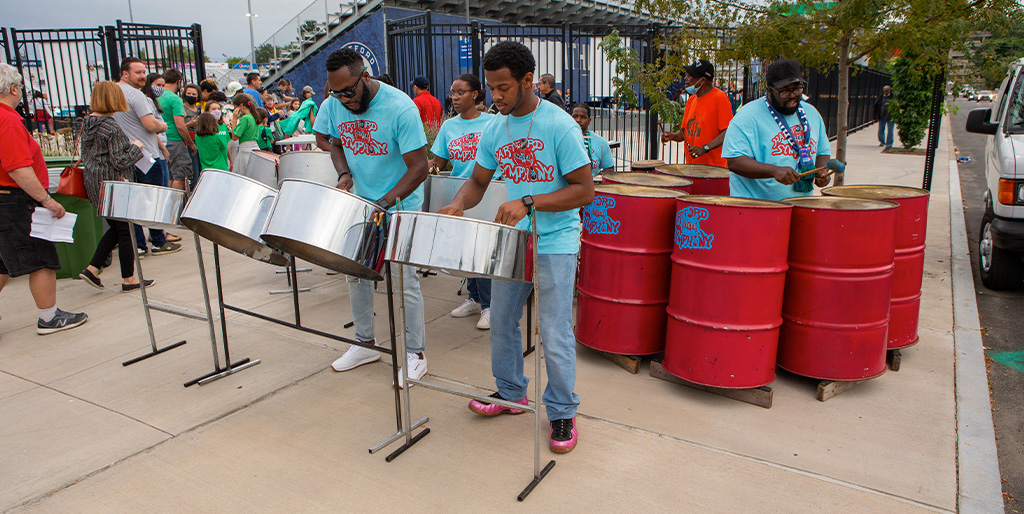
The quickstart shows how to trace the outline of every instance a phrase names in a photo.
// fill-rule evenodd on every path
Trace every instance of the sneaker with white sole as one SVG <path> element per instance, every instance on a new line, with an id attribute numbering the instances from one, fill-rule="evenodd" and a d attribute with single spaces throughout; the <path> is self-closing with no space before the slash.
<path id="1" fill-rule="evenodd" d="M 408 374 L 410 379 L 417 380 L 423 377 L 427 372 L 427 361 L 426 357 L 422 355 L 422 351 L 418 353 L 407 353 L 407 360 Z M 399 369 L 398 376 L 399 385 L 398 386 L 400 389 L 404 387 L 404 378 L 402 369 Z"/>
<path id="2" fill-rule="evenodd" d="M 41 335 L 45 335 L 74 328 L 83 324 L 88 320 L 88 316 L 84 313 L 74 313 L 64 311 L 58 308 L 54 317 L 48 322 L 41 319 L 37 319 L 37 334 Z"/>
<path id="3" fill-rule="evenodd" d="M 477 328 L 483 330 L 490 330 L 490 308 L 486 308 L 481 311 L 479 320 L 476 325 Z"/>
<path id="4" fill-rule="evenodd" d="M 481 312 L 482 310 L 481 304 L 472 299 L 467 299 L 462 305 L 451 311 L 450 315 L 455 318 L 467 317 Z"/>
<path id="5" fill-rule="evenodd" d="M 380 358 L 380 352 L 359 346 L 354 345 L 349 348 L 343 356 L 334 361 L 331 366 L 334 371 L 339 372 L 347 371 L 363 365 L 378 361 Z"/>

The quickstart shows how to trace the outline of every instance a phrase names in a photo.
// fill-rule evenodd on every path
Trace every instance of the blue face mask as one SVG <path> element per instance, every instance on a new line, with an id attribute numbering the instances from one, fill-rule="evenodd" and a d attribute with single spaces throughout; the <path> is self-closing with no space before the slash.
<path id="1" fill-rule="evenodd" d="M 154 95 L 159 96 L 163 93 L 164 89 L 161 87 L 155 86 L 151 86 L 152 91 Z"/>
<path id="2" fill-rule="evenodd" d="M 691 86 L 685 88 L 686 93 L 691 95 L 696 94 L 699 89 L 695 82 L 695 85 Z"/>

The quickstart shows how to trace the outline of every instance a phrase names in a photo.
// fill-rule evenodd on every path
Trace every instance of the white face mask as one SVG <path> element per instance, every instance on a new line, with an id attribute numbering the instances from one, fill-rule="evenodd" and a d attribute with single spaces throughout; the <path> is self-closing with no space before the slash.
<path id="1" fill-rule="evenodd" d="M 220 110 L 212 110 L 208 112 L 218 121 L 219 124 L 222 116 L 222 111 Z"/>

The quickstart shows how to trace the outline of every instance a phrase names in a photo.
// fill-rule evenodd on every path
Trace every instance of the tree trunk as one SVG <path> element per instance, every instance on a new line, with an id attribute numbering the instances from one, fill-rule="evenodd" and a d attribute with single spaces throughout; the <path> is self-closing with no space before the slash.
<path id="1" fill-rule="evenodd" d="M 849 58 L 850 36 L 847 32 L 840 41 L 838 51 L 839 56 L 838 71 L 838 101 L 837 124 L 837 136 L 835 157 L 838 161 L 846 163 L 846 157 L 847 135 L 849 127 L 848 117 L 849 105 L 849 77 L 850 65 Z M 844 185 L 844 174 L 835 174 L 834 185 Z"/>

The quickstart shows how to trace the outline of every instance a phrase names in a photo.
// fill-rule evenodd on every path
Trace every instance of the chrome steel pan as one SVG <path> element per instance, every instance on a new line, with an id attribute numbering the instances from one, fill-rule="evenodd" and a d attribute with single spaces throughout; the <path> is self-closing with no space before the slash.
<path id="1" fill-rule="evenodd" d="M 277 194 L 275 190 L 251 178 L 223 170 L 207 169 L 202 172 L 201 177 L 181 217 L 182 223 L 198 235 L 219 245 L 257 260 L 281 266 L 289 264 L 287 257 L 264 244 L 260 238 Z"/>
<path id="2" fill-rule="evenodd" d="M 277 169 L 279 156 L 271 152 L 254 150 L 251 155 L 246 166 L 245 175 L 273 189 L 277 189 L 279 182 Z"/>
<path id="3" fill-rule="evenodd" d="M 426 188 L 427 200 L 426 211 L 431 212 L 436 212 L 441 208 L 451 203 L 458 191 L 466 182 L 469 178 L 460 178 L 441 175 L 429 175 L 427 181 Z M 464 217 L 489 222 L 494 222 L 499 206 L 508 201 L 506 186 L 504 181 L 491 181 L 480 203 L 471 209 L 464 211 Z"/>
<path id="4" fill-rule="evenodd" d="M 345 191 L 306 180 L 287 179 L 282 181 L 279 193 L 262 237 L 268 245 L 307 261 L 352 276 L 373 280 L 383 280 L 380 271 L 384 262 L 382 257 L 386 226 L 383 221 L 378 225 L 374 220 L 374 213 L 381 211 L 377 206 Z"/>
<path id="5" fill-rule="evenodd" d="M 288 179 L 302 179 L 333 187 L 337 186 L 339 178 L 329 152 L 317 151 L 295 151 L 285 153 L 280 156 L 278 163 L 278 182 Z"/>
<path id="6" fill-rule="evenodd" d="M 530 281 L 531 277 L 526 272 L 527 243 L 529 238 L 529 232 L 504 225 L 467 218 L 412 211 L 399 211 L 392 218 L 385 258 L 393 262 L 443 270 L 457 276 L 523 281 Z"/>
<path id="7" fill-rule="evenodd" d="M 142 226 L 160 229 L 173 229 L 181 226 L 180 217 L 185 200 L 185 191 L 165 187 L 121 181 L 103 181 L 101 189 L 100 203 L 98 211 L 102 217 L 131 222 Z"/>

